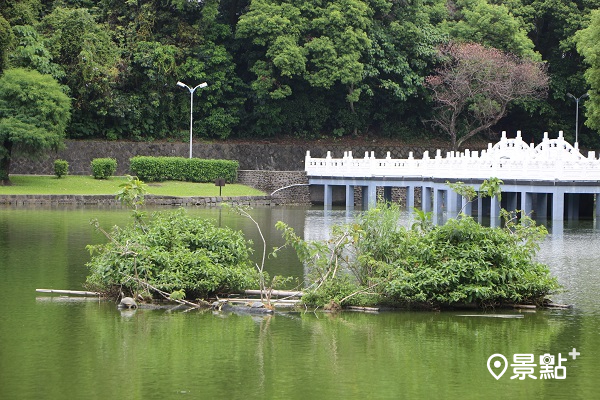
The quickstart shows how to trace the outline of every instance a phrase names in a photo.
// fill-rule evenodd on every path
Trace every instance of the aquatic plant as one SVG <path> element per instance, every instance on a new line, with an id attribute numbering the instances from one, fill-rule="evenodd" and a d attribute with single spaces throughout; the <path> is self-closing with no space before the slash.
<path id="1" fill-rule="evenodd" d="M 504 222 L 503 227 L 493 228 L 480 225 L 470 217 L 462 215 L 457 219 L 450 219 L 446 224 L 425 229 L 406 229 L 398 223 L 401 213 L 399 206 L 392 204 L 381 204 L 364 213 L 354 223 L 333 227 L 331 238 L 326 241 L 312 242 L 301 240 L 290 227 L 281 222 L 276 226 L 282 231 L 287 244 L 294 247 L 300 259 L 308 268 L 309 287 L 303 301 L 322 306 L 334 303 L 341 305 L 363 305 L 386 304 L 398 306 L 434 308 L 469 305 L 492 307 L 515 303 L 543 303 L 547 295 L 559 288 L 557 280 L 551 276 L 547 266 L 536 261 L 535 256 L 540 242 L 547 233 L 546 229 L 525 216 L 517 220 L 515 214 L 503 212 Z"/>

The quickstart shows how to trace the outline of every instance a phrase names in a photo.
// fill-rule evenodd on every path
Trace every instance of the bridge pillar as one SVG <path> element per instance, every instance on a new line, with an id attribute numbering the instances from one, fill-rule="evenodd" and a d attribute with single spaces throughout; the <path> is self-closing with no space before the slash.
<path id="1" fill-rule="evenodd" d="M 468 200 L 465 196 L 461 197 L 461 209 L 462 209 L 464 214 L 470 216 L 472 215 L 472 202 L 468 201 Z"/>
<path id="2" fill-rule="evenodd" d="M 477 202 L 477 217 L 478 223 L 481 223 L 482 222 L 483 214 L 483 199 L 480 194 L 481 193 L 478 193 Z"/>
<path id="3" fill-rule="evenodd" d="M 353 210 L 354 208 L 354 185 L 346 185 L 345 201 L 346 209 L 347 210 Z"/>
<path id="4" fill-rule="evenodd" d="M 422 211 L 427 212 L 433 211 L 432 210 L 432 189 L 429 187 L 422 187 L 422 196 L 421 207 Z M 600 207 L 598 210 L 600 211 Z"/>
<path id="5" fill-rule="evenodd" d="M 333 191 L 333 186 L 328 184 L 324 184 L 324 207 L 331 207 L 332 205 Z"/>
<path id="6" fill-rule="evenodd" d="M 501 207 L 500 202 L 497 196 L 493 196 L 490 200 L 490 226 L 492 227 L 496 227 L 500 225 L 500 211 Z"/>
<path id="7" fill-rule="evenodd" d="M 458 213 L 459 209 L 458 208 L 459 199 L 459 195 L 449 188 L 447 191 L 446 189 L 446 200 L 448 217 L 455 217 Z"/>
<path id="8" fill-rule="evenodd" d="M 406 201 L 407 209 L 411 211 L 414 207 L 415 203 L 415 187 L 413 186 L 408 186 L 406 192 Z"/>
<path id="9" fill-rule="evenodd" d="M 376 204 L 376 185 L 374 184 L 370 184 L 367 186 L 363 186 L 362 189 L 362 206 L 363 210 L 367 210 L 370 208 L 374 207 Z"/>
<path id="10" fill-rule="evenodd" d="M 529 215 L 532 210 L 532 193 L 529 193 L 525 191 L 524 191 L 520 193 L 521 199 L 521 205 L 522 215 Z"/>
<path id="11" fill-rule="evenodd" d="M 554 189 L 552 196 L 552 220 L 559 221 L 564 221 L 564 192 Z"/>
<path id="12" fill-rule="evenodd" d="M 433 213 L 439 215 L 443 214 L 443 198 L 444 190 L 441 190 L 435 187 L 433 189 Z"/>
<path id="13" fill-rule="evenodd" d="M 595 198 L 595 214 L 596 218 L 600 218 L 600 193 L 596 193 Z"/>

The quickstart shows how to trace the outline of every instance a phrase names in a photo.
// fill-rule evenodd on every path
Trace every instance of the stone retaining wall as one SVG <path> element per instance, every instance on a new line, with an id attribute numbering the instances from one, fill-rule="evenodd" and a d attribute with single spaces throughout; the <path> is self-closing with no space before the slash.
<path id="1" fill-rule="evenodd" d="M 121 206 L 120 202 L 116 200 L 114 195 L 0 195 L 0 205 L 22 206 L 25 205 L 43 205 L 47 206 L 68 205 L 89 205 L 112 206 Z M 162 196 L 147 195 L 145 198 L 146 205 L 181 206 L 217 206 L 221 203 L 227 203 L 235 205 L 264 206 L 269 206 L 273 204 L 270 196 L 211 197 L 184 197 Z"/>
<path id="2" fill-rule="evenodd" d="M 276 171 L 254 170 L 238 170 L 238 183 L 253 187 L 269 194 L 278 191 L 272 195 L 272 201 L 276 204 L 310 204 L 311 200 L 310 195 L 307 176 L 305 171 Z"/>
<path id="3" fill-rule="evenodd" d="M 194 143 L 193 148 L 193 156 L 198 158 L 239 160 L 241 170 L 298 171 L 304 170 L 305 151 L 310 150 L 312 157 L 325 157 L 327 151 L 331 151 L 333 157 L 341 157 L 345 151 L 352 151 L 355 158 L 362 157 L 366 151 L 374 151 L 377 158 L 385 157 L 388 150 L 393 158 L 407 158 L 411 150 L 416 158 L 420 158 L 425 150 L 435 153 L 436 149 L 416 146 L 385 146 L 374 144 L 359 145 L 307 143 L 297 144 L 259 143 L 221 143 Z M 94 158 L 111 157 L 117 160 L 117 175 L 129 174 L 129 159 L 137 155 L 152 156 L 174 156 L 187 157 L 189 153 L 189 145 L 185 143 L 155 142 L 92 141 L 67 140 L 65 149 L 58 152 L 52 152 L 37 160 L 31 160 L 16 156 L 12 159 L 11 174 L 25 174 L 54 175 L 53 164 L 55 159 L 63 159 L 69 162 L 69 173 L 73 175 L 91 175 L 90 163 Z"/>

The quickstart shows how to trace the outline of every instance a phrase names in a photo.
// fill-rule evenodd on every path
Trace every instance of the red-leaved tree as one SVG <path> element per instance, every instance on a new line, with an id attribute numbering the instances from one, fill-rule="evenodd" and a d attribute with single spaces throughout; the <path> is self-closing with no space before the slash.
<path id="1" fill-rule="evenodd" d="M 453 149 L 457 150 L 464 142 L 478 133 L 486 131 L 506 115 L 508 105 L 516 100 L 539 99 L 546 97 L 549 81 L 546 64 L 516 57 L 493 48 L 487 48 L 479 44 L 471 43 L 450 43 L 439 48 L 442 64 L 434 73 L 426 78 L 425 85 L 432 90 L 435 106 L 431 123 L 450 137 Z"/>

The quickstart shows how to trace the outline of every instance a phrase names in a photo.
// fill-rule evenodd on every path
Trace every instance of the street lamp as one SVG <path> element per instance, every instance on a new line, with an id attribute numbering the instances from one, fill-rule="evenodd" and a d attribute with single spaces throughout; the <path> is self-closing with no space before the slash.
<path id="1" fill-rule="evenodd" d="M 204 82 L 192 88 L 180 81 L 178 81 L 177 84 L 178 86 L 187 88 L 189 90 L 190 94 L 190 134 L 189 153 L 189 157 L 191 160 L 192 156 L 192 144 L 193 110 L 193 95 L 196 89 L 199 88 L 204 88 L 208 86 L 206 82 Z"/>
<path id="2" fill-rule="evenodd" d="M 578 119 L 579 101 L 582 99 L 588 97 L 588 93 L 585 93 L 578 98 L 577 98 L 573 95 L 571 93 L 567 93 L 567 97 L 568 96 L 575 100 L 576 104 L 576 117 L 575 132 L 576 136 L 575 139 L 575 143 L 578 143 Z"/>

